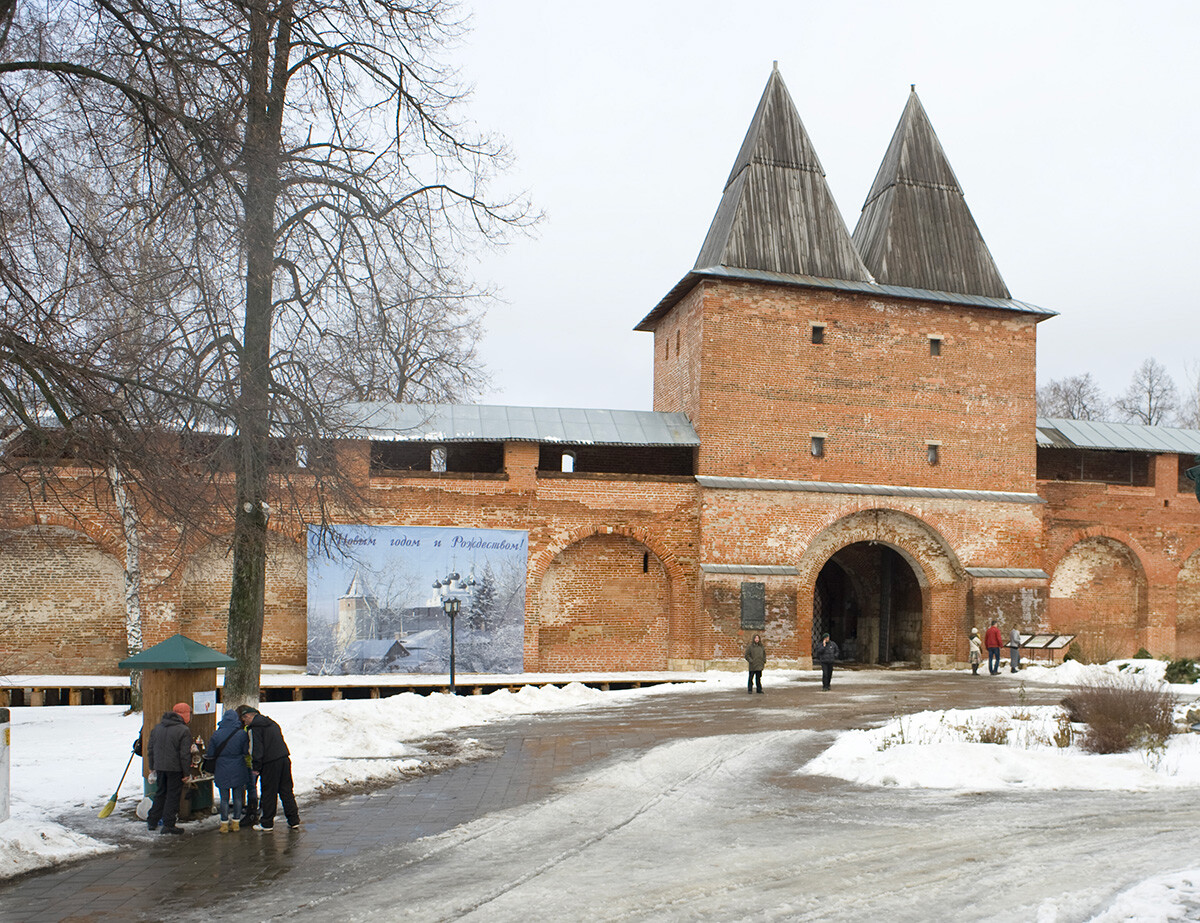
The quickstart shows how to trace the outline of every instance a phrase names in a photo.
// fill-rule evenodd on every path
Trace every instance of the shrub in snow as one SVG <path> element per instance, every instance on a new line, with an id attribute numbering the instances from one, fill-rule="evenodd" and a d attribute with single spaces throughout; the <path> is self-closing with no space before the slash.
<path id="1" fill-rule="evenodd" d="M 1115 753 L 1138 749 L 1159 749 L 1175 730 L 1174 713 L 1177 702 L 1174 694 L 1167 688 L 1110 677 L 1098 679 L 1080 687 L 1064 704 L 1069 717 L 1088 725 L 1081 744 L 1085 750 L 1094 753 Z"/>
<path id="2" fill-rule="evenodd" d="M 1183 658 L 1168 663 L 1164 677 L 1167 682 L 1173 684 L 1194 684 L 1200 676 L 1200 667 L 1191 659 Z"/>
<path id="3" fill-rule="evenodd" d="M 1144 647 L 1138 649 L 1138 651 L 1134 654 L 1132 659 L 1155 659 Z"/>

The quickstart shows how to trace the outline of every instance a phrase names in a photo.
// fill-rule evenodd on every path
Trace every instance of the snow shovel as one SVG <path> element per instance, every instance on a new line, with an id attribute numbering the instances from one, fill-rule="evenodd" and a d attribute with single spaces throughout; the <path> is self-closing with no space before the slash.
<path id="1" fill-rule="evenodd" d="M 140 736 L 135 743 L 129 759 L 116 790 L 110 799 L 103 807 L 99 813 L 98 817 L 102 819 L 111 815 L 115 808 L 120 788 L 131 765 L 133 757 L 139 753 L 140 747 L 141 739 Z"/>

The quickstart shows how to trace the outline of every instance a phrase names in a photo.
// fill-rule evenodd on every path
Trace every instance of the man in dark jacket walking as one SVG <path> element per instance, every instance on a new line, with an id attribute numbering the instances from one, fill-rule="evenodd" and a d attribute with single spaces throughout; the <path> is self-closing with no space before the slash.
<path id="1" fill-rule="evenodd" d="M 748 673 L 747 690 L 748 694 L 754 692 L 754 685 L 757 684 L 757 692 L 762 694 L 762 671 L 764 670 L 766 657 L 765 648 L 761 641 L 761 636 L 756 634 L 745 652 L 744 657 L 748 663 Z"/>
<path id="2" fill-rule="evenodd" d="M 176 824 L 184 778 L 191 771 L 192 741 L 190 729 L 191 707 L 185 703 L 177 703 L 151 731 L 149 738 L 148 768 L 156 777 L 156 789 L 147 819 L 148 827 L 152 832 L 162 820 L 161 834 L 182 834 L 181 829 Z"/>
<path id="3" fill-rule="evenodd" d="M 293 829 L 299 829 L 300 820 L 293 789 L 290 753 L 278 724 L 247 704 L 237 707 L 238 714 L 249 731 L 253 772 L 261 781 L 260 819 L 253 829 L 268 831 L 273 830 L 277 804 L 281 802 L 288 826 Z"/>
<path id="4" fill-rule="evenodd" d="M 840 651 L 836 643 L 831 640 L 829 633 L 824 633 L 820 641 L 814 648 L 814 660 L 820 664 L 822 672 L 822 689 L 828 691 L 830 687 L 834 663 L 839 655 Z"/>

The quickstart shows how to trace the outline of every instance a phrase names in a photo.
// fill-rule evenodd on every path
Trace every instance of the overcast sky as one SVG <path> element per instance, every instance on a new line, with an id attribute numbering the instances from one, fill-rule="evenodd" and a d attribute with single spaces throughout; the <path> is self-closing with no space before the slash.
<path id="1" fill-rule="evenodd" d="M 1124 389 L 1137 365 L 1152 355 L 1165 365 L 1182 389 L 1200 339 L 1193 275 L 1200 204 L 1200 3 L 1150 0 L 1139 2 L 837 2 L 800 0 L 575 3 L 568 0 L 467 0 L 474 28 L 453 59 L 475 91 L 466 114 L 505 137 L 516 158 L 508 183 L 527 191 L 546 218 L 534 234 L 485 259 L 476 271 L 505 299 L 488 312 L 482 355 L 494 378 L 487 403 L 646 409 L 652 408 L 651 336 L 632 329 L 692 266 L 775 59 L 792 94 L 850 231 L 914 84 L 1013 298 L 1060 313 L 1039 325 L 1039 382 L 1090 371 L 1111 395 Z"/>

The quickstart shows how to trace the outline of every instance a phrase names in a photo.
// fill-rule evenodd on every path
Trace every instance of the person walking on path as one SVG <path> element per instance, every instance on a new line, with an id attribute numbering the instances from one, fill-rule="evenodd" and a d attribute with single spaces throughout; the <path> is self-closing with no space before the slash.
<path id="1" fill-rule="evenodd" d="M 192 710 L 187 703 L 177 703 L 151 731 L 149 738 L 148 770 L 155 776 L 156 789 L 147 818 L 148 829 L 154 831 L 162 820 L 161 834 L 179 834 L 183 832 L 176 824 L 185 775 L 190 772 L 193 745 L 189 725 Z"/>
<path id="2" fill-rule="evenodd" d="M 978 669 L 981 662 L 982 645 L 979 636 L 977 628 L 973 627 L 970 629 L 969 646 L 969 661 L 973 675 L 978 675 Z"/>
<path id="3" fill-rule="evenodd" d="M 249 738 L 236 712 L 229 708 L 224 713 L 218 726 L 208 743 L 207 753 L 215 757 L 214 782 L 219 794 L 220 832 L 226 833 L 239 830 L 243 814 L 246 791 L 251 779 L 249 761 Z"/>
<path id="4" fill-rule="evenodd" d="M 273 830 L 277 804 L 281 802 L 288 826 L 293 829 L 299 829 L 300 819 L 294 794 L 290 755 L 279 725 L 250 705 L 240 705 L 236 711 L 250 733 L 250 748 L 253 771 L 261 781 L 260 818 L 254 829 L 268 831 Z"/>
<path id="5" fill-rule="evenodd" d="M 999 674 L 1001 660 L 1000 651 L 1002 644 L 1002 636 L 996 621 L 992 620 L 990 625 L 985 634 L 984 644 L 988 651 L 988 665 L 990 674 L 995 675 Z"/>
<path id="6" fill-rule="evenodd" d="M 814 647 L 814 660 L 820 663 L 822 672 L 822 689 L 828 691 L 830 687 L 834 662 L 839 655 L 839 647 L 831 640 L 828 632 L 822 634 L 821 642 Z"/>
<path id="7" fill-rule="evenodd" d="M 748 663 L 748 671 L 747 690 L 748 694 L 753 693 L 755 684 L 757 685 L 757 693 L 762 694 L 762 673 L 765 667 L 766 655 L 765 648 L 761 641 L 761 636 L 756 634 L 745 652 L 744 657 Z"/>
<path id="8" fill-rule="evenodd" d="M 1020 652 L 1021 640 L 1019 627 L 1015 626 L 1011 629 L 1009 642 L 1010 654 L 1010 665 L 1012 673 L 1017 673 L 1020 669 Z"/>

